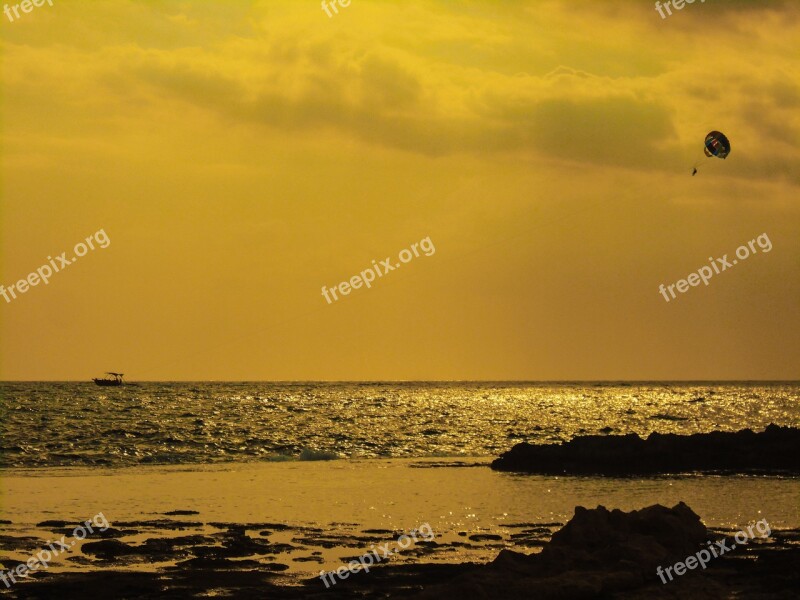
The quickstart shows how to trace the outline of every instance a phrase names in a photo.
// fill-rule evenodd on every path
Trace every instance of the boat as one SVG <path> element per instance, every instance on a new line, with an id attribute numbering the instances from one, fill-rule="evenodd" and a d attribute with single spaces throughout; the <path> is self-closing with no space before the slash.
<path id="1" fill-rule="evenodd" d="M 99 386 L 120 386 L 125 385 L 123 378 L 124 374 L 120 373 L 110 372 L 106 372 L 106 375 L 110 375 L 112 377 L 102 378 L 93 378 L 94 383 Z"/>

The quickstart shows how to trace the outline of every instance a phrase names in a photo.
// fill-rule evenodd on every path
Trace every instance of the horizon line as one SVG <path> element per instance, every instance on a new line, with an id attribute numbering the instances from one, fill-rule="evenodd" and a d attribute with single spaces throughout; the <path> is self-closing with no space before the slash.
<path id="1" fill-rule="evenodd" d="M 358 384 L 370 383 L 375 384 L 426 383 L 579 383 L 800 383 L 800 379 L 451 379 L 432 379 L 428 380 L 418 379 L 406 379 L 391 380 L 371 379 L 315 380 L 311 379 L 281 380 L 216 379 L 205 380 L 199 379 L 178 379 L 172 380 L 152 379 L 134 380 L 133 383 L 258 383 L 341 384 L 345 383 Z M 86 380 L 82 379 L 24 380 L 0 380 L 0 383 L 93 383 L 91 378 Z"/>

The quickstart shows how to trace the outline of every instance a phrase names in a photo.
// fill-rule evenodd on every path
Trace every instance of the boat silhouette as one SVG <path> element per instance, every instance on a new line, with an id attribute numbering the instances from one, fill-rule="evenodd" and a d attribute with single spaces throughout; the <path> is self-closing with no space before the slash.
<path id="1" fill-rule="evenodd" d="M 126 385 L 122 378 L 124 374 L 120 373 L 110 372 L 106 372 L 106 375 L 112 376 L 108 378 L 93 378 L 94 383 L 99 386 L 119 386 Z"/>

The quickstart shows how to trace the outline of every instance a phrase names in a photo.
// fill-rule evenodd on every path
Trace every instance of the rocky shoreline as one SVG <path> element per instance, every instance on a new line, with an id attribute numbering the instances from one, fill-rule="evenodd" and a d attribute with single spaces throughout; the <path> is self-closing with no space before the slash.
<path id="1" fill-rule="evenodd" d="M 399 561 L 392 557 L 364 571 L 353 572 L 327 589 L 319 578 L 307 575 L 325 564 L 326 549 L 348 550 L 342 564 L 364 553 L 365 548 L 396 537 L 403 532 L 359 527 L 346 531 L 276 522 L 242 523 L 203 521 L 196 510 L 171 510 L 157 519 L 112 522 L 107 528 L 95 531 L 65 554 L 64 563 L 74 568 L 37 571 L 8 588 L 0 584 L 0 596 L 28 600 L 44 598 L 118 599 L 178 599 L 217 596 L 246 599 L 413 598 L 420 600 L 508 599 L 663 598 L 797 598 L 800 587 L 800 529 L 773 529 L 764 538 L 752 536 L 733 551 L 733 531 L 707 529 L 693 510 L 681 501 L 670 509 L 657 504 L 629 512 L 578 506 L 567 524 L 548 522 L 509 523 L 501 534 L 458 531 L 410 547 Z M 539 445 L 519 444 L 492 463 L 494 470 L 526 473 L 625 476 L 691 472 L 800 474 L 800 429 L 770 425 L 761 433 L 745 430 L 733 433 L 718 432 L 685 436 L 652 434 L 645 440 L 635 435 L 578 437 L 564 444 Z M 31 555 L 45 546 L 41 534 L 70 535 L 75 524 L 57 519 L 38 522 L 33 532 L 7 521 L 0 521 L 0 552 L 0 569 L 15 569 L 21 555 Z M 692 568 L 666 580 L 659 570 L 674 566 L 709 546 L 727 540 L 732 551 L 711 559 L 703 569 Z M 477 544 L 489 551 L 477 562 L 466 562 Z M 297 564 L 315 565 L 312 569 L 295 570 Z"/>
<path id="2" fill-rule="evenodd" d="M 726 540 L 733 546 L 732 532 L 707 529 L 689 507 L 682 502 L 672 508 L 656 505 L 629 512 L 576 507 L 574 517 L 543 544 L 541 552 L 529 554 L 503 549 L 494 561 L 486 565 L 425 563 L 422 555 L 418 564 L 383 564 L 365 572 L 356 573 L 327 590 L 318 579 L 293 580 L 253 560 L 192 560 L 154 572 L 130 572 L 112 559 L 100 570 L 81 573 L 40 573 L 30 580 L 0 591 L 0 595 L 19 599 L 62 598 L 102 599 L 109 598 L 179 599 L 216 595 L 242 599 L 359 598 L 414 598 L 418 600 L 479 598 L 483 599 L 546 598 L 572 599 L 593 598 L 796 598 L 800 583 L 800 530 L 771 531 L 768 538 L 755 537 L 731 552 L 715 558 L 705 569 L 696 568 L 663 583 L 656 570 L 682 561 L 712 541 Z M 98 542 L 88 548 L 92 552 L 118 550 L 117 545 Z M 243 558 L 249 552 L 237 552 Z"/>
<path id="3" fill-rule="evenodd" d="M 651 433 L 645 440 L 634 434 L 618 436 L 593 435 L 577 437 L 563 444 L 539 444 L 520 443 L 491 463 L 494 470 L 542 474 L 607 475 L 617 476 L 670 474 L 692 472 L 771 474 L 800 475 L 800 429 L 771 424 L 762 432 L 756 433 L 749 429 L 733 432 L 715 432 L 686 435 Z"/>
<path id="4" fill-rule="evenodd" d="M 627 599 L 672 598 L 797 598 L 800 581 L 800 531 L 771 532 L 769 539 L 755 538 L 737 550 L 714 559 L 703 570 L 696 566 L 680 576 L 664 575 L 663 569 L 685 560 L 710 542 L 724 541 L 729 547 L 735 546 L 731 532 L 708 531 L 698 516 L 683 502 L 671 508 L 656 505 L 627 513 L 602 507 L 590 510 L 577 506 L 575 515 L 552 539 L 539 554 L 531 555 L 505 550 L 490 564 L 470 569 L 445 583 L 430 587 L 416 596 L 417 600 L 478 598 L 487 599 L 544 599 L 622 598 Z"/>

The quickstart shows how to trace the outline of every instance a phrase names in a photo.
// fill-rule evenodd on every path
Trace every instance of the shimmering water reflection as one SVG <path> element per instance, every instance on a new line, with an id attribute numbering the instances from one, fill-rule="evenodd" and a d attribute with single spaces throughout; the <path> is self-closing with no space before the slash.
<path id="1" fill-rule="evenodd" d="M 769 423 L 800 426 L 800 383 L 748 384 L 650 384 L 411 383 L 149 383 L 123 388 L 99 388 L 89 383 L 0 383 L 0 454 L 5 465 L 19 467 L 44 466 L 165 464 L 297 459 L 477 456 L 495 456 L 521 441 L 537 442 L 567 440 L 578 434 L 671 432 L 686 433 L 747 428 L 762 429 Z"/>

